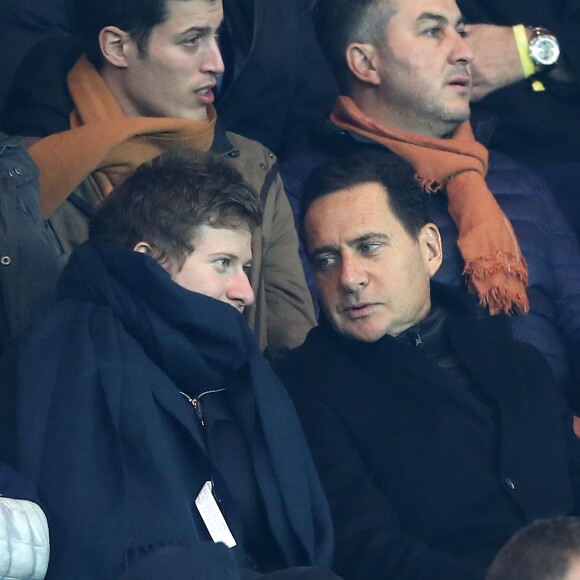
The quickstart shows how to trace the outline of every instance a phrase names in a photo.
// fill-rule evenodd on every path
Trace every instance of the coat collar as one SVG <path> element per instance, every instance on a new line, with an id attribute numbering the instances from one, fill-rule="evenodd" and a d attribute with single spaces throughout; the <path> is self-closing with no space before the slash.
<path id="1" fill-rule="evenodd" d="M 218 115 L 215 128 L 214 139 L 210 151 L 219 155 L 227 155 L 231 157 L 238 157 L 240 153 L 233 145 L 230 140 L 223 124 L 221 123 Z"/>
<path id="2" fill-rule="evenodd" d="M 509 317 L 503 315 L 481 318 L 482 312 L 470 294 L 432 282 L 432 301 L 446 311 L 446 325 L 450 344 L 463 364 L 495 403 L 500 412 L 503 460 L 519 445 L 521 418 L 519 412 L 522 407 L 524 394 L 515 360 L 511 355 L 514 342 L 511 332 Z M 311 331 L 304 348 L 314 347 L 316 351 L 310 351 L 320 363 L 319 376 L 322 383 L 365 385 L 379 395 L 385 388 L 383 377 L 387 371 L 393 380 L 415 384 L 419 396 L 422 389 L 435 389 L 452 404 L 461 406 L 464 402 L 450 390 L 447 374 L 430 359 L 406 342 L 387 336 L 374 343 L 357 343 L 339 336 L 322 316 L 320 326 Z M 329 356 L 329 348 L 336 356 Z"/>

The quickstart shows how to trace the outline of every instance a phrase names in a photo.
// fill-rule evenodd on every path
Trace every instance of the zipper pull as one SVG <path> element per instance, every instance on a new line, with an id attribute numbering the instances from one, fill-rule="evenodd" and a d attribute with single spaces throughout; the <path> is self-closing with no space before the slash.
<path id="1" fill-rule="evenodd" d="M 417 332 L 415 336 L 415 344 L 416 348 L 422 348 L 424 345 L 419 333 Z"/>
<path id="2" fill-rule="evenodd" d="M 190 403 L 193 407 L 196 415 L 202 427 L 206 426 L 205 425 L 201 406 L 201 402 L 197 399 L 191 397 L 185 393 L 180 391 L 180 392 Z"/>
<path id="3" fill-rule="evenodd" d="M 197 399 L 192 399 L 191 403 L 192 403 L 193 407 L 202 427 L 206 426 L 205 425 L 202 412 L 201 401 Z"/>

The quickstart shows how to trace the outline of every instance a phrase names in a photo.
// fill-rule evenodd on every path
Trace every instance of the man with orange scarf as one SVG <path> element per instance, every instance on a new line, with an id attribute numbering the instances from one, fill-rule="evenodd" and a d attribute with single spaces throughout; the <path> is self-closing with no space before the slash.
<path id="1" fill-rule="evenodd" d="M 79 24 L 85 44 L 85 55 L 74 65 L 67 78 L 68 91 L 74 104 L 69 131 L 50 136 L 30 146 L 30 153 L 39 167 L 43 214 L 48 217 L 60 245 L 66 254 L 86 239 L 88 219 L 101 200 L 139 165 L 168 149 L 210 150 L 225 155 L 256 190 L 264 209 L 264 224 L 253 236 L 253 261 L 251 281 L 256 297 L 255 305 L 246 311 L 247 320 L 257 334 L 261 346 L 274 358 L 290 347 L 300 344 L 314 321 L 313 309 L 297 254 L 298 243 L 289 205 L 283 189 L 274 155 L 258 143 L 220 129 L 216 122 L 213 90 L 224 68 L 217 42 L 217 33 L 223 19 L 222 0 L 146 0 L 115 0 L 111 2 L 84 0 L 79 3 Z"/>
<path id="2" fill-rule="evenodd" d="M 475 138 L 470 122 L 471 64 L 475 57 L 465 37 L 464 21 L 454 0 L 319 0 L 317 8 L 317 31 L 321 45 L 335 73 L 342 92 L 331 115 L 313 135 L 311 149 L 297 153 L 281 170 L 291 202 L 297 209 L 304 177 L 324 159 L 367 149 L 385 148 L 410 162 L 427 195 L 431 217 L 442 233 L 445 259 L 435 279 L 451 286 L 465 285 L 480 303 L 482 314 L 510 314 L 515 337 L 536 346 L 548 360 L 563 390 L 568 390 L 570 402 L 580 408 L 580 390 L 571 388 L 571 375 L 580 380 L 580 272 L 580 253 L 572 233 L 556 208 L 550 193 L 532 176 L 507 157 L 492 154 Z"/>

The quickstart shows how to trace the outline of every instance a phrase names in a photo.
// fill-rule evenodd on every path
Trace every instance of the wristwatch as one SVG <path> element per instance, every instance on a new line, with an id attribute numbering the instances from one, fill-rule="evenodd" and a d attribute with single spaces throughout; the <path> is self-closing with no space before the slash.
<path id="1" fill-rule="evenodd" d="M 560 54 L 560 47 L 557 39 L 548 29 L 540 27 L 528 27 L 531 33 L 531 37 L 529 41 L 528 48 L 529 54 L 536 68 L 536 72 L 544 72 L 557 65 Z"/>

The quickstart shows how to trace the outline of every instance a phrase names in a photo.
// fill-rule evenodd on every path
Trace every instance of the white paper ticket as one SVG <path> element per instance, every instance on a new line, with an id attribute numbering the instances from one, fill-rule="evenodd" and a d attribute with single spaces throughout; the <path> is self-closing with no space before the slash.
<path id="1" fill-rule="evenodd" d="M 211 537 L 215 543 L 223 543 L 229 548 L 235 547 L 237 544 L 218 505 L 212 492 L 213 486 L 212 481 L 207 481 L 202 488 L 195 501 L 196 506 L 209 532 Z"/>

